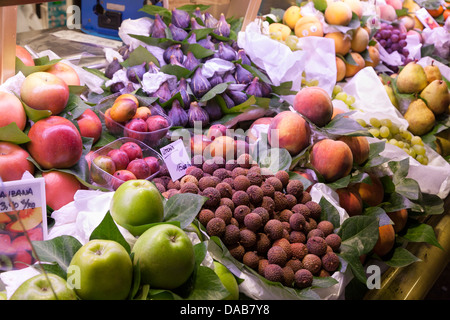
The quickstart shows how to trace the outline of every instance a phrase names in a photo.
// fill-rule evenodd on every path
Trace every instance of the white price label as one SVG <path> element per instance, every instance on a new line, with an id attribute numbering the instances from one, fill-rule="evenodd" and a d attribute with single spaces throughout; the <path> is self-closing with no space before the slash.
<path id="1" fill-rule="evenodd" d="M 170 175 L 173 181 L 177 180 L 185 175 L 187 169 L 191 164 L 191 160 L 181 139 L 178 139 L 172 143 L 161 148 L 160 151 L 164 161 L 166 165 Z"/>

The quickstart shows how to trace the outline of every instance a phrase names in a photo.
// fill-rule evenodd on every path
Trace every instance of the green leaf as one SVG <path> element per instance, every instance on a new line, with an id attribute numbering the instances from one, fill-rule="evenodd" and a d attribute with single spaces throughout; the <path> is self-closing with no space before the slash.
<path id="1" fill-rule="evenodd" d="M 354 216 L 344 220 L 338 232 L 342 240 L 341 249 L 342 252 L 354 252 L 359 256 L 368 253 L 374 246 L 378 238 L 379 230 L 378 232 L 379 222 L 375 216 Z"/>
<path id="2" fill-rule="evenodd" d="M 5 141 L 10 142 L 16 144 L 22 144 L 27 142 L 30 141 L 29 137 L 21 130 L 20 129 L 15 122 L 13 122 L 3 127 L 0 127 L 0 141 Z"/>
<path id="3" fill-rule="evenodd" d="M 67 235 L 62 235 L 64 236 L 59 236 L 50 240 L 40 241 L 34 241 L 32 242 L 37 255 L 38 259 L 42 262 L 56 263 L 60 267 L 62 271 L 67 272 L 67 267 L 69 266 L 73 256 L 83 245 L 74 237 Z"/>
<path id="4" fill-rule="evenodd" d="M 168 222 L 173 221 L 179 221 L 182 229 L 186 228 L 194 219 L 207 199 L 207 197 L 202 196 L 195 194 L 191 194 L 187 193 L 185 194 L 177 194 L 169 198 L 166 203 L 164 207 L 164 221 Z"/>
<path id="5" fill-rule="evenodd" d="M 395 248 L 392 256 L 388 260 L 384 260 L 384 261 L 388 266 L 396 268 L 404 267 L 413 263 L 421 260 L 415 256 L 410 252 L 406 249 L 401 247 L 396 247 L 398 248 Z"/>
<path id="6" fill-rule="evenodd" d="M 76 94 L 71 93 L 70 95 L 69 93 L 69 99 L 67 104 L 63 111 L 58 115 L 66 118 L 70 120 L 74 120 L 78 118 L 86 109 L 93 109 L 87 104 Z"/>
<path id="7" fill-rule="evenodd" d="M 310 180 L 303 176 L 295 172 L 290 171 L 288 172 L 289 176 L 289 179 L 292 180 L 299 180 L 303 183 L 304 189 L 305 190 L 309 188 L 312 184 L 312 183 Z"/>
<path id="8" fill-rule="evenodd" d="M 181 47 L 182 50 L 185 55 L 189 52 L 193 52 L 192 53 L 197 59 L 201 59 L 214 55 L 214 51 L 205 48 L 201 45 L 197 43 L 183 43 Z"/>
<path id="9" fill-rule="evenodd" d="M 248 71 L 251 72 L 254 77 L 258 77 L 260 81 L 270 84 L 272 83 L 268 77 L 267 75 L 262 72 L 257 68 L 256 67 L 245 64 L 241 64 L 242 67 Z"/>
<path id="10" fill-rule="evenodd" d="M 215 96 L 220 94 L 224 92 L 227 88 L 229 84 L 230 83 L 221 83 L 219 84 L 218 84 L 209 90 L 200 100 L 201 102 L 205 102 L 214 98 Z"/>
<path id="11" fill-rule="evenodd" d="M 21 100 L 23 106 L 28 119 L 32 121 L 32 122 L 36 122 L 41 119 L 49 117 L 52 114 L 50 110 L 40 110 L 34 109 L 30 107 L 24 102 Z M 19 99 L 21 98 L 19 97 L 18 97 Z"/>
<path id="12" fill-rule="evenodd" d="M 177 80 L 180 80 L 182 78 L 190 78 L 193 72 L 183 67 L 177 65 L 167 64 L 162 67 L 161 66 L 160 72 L 162 72 L 166 74 L 173 75 L 177 77 Z"/>
<path id="13" fill-rule="evenodd" d="M 228 296 L 229 292 L 224 286 L 214 270 L 208 267 L 202 266 L 198 266 L 192 290 L 190 294 L 187 298 L 187 300 L 220 300 Z"/>
<path id="14" fill-rule="evenodd" d="M 202 12 L 210 8 L 210 5 L 197 4 L 193 4 L 191 5 L 184 5 L 177 8 L 178 10 L 182 10 L 187 12 L 189 13 L 193 13 L 198 7 Z"/>
<path id="15" fill-rule="evenodd" d="M 62 59 L 56 59 L 49 61 L 49 59 L 47 56 L 39 59 L 34 59 L 35 63 L 35 66 L 27 66 L 17 57 L 16 56 L 15 63 L 15 71 L 16 73 L 21 72 L 23 73 L 25 77 L 31 74 L 31 73 L 45 71 L 49 69 L 52 66 L 61 60 Z"/>
<path id="16" fill-rule="evenodd" d="M 371 135 L 366 128 L 362 127 L 357 121 L 347 116 L 355 112 L 349 112 L 347 113 L 339 114 L 334 117 L 328 124 L 323 127 L 317 129 L 328 135 L 337 135 L 342 136 L 340 135 L 357 136 L 367 136 L 371 137 Z"/>
<path id="17" fill-rule="evenodd" d="M 287 95 L 294 95 L 298 92 L 292 90 L 292 81 L 287 81 L 289 82 L 284 82 L 282 83 L 278 86 L 272 86 L 272 93 L 282 96 Z"/>
<path id="18" fill-rule="evenodd" d="M 383 141 L 379 141 L 381 142 L 376 142 L 370 143 L 370 147 L 368 160 L 366 162 L 362 167 L 366 169 L 370 168 L 383 164 L 389 161 L 390 159 L 379 155 L 385 148 L 385 142 Z"/>
<path id="19" fill-rule="evenodd" d="M 256 97 L 254 96 L 250 96 L 248 100 L 238 105 L 231 108 L 227 107 L 224 100 L 220 95 L 216 95 L 215 97 L 217 101 L 221 107 L 223 113 L 226 114 L 242 113 L 252 107 L 256 104 Z"/>
<path id="20" fill-rule="evenodd" d="M 133 66 L 140 65 L 145 62 L 147 63 L 152 62 L 158 67 L 160 67 L 159 61 L 158 60 L 152 53 L 142 46 L 139 46 L 131 52 L 129 56 L 126 60 L 121 63 L 122 66 L 126 68 Z"/>
<path id="21" fill-rule="evenodd" d="M 411 242 L 424 242 L 430 244 L 439 248 L 443 249 L 437 240 L 434 230 L 431 226 L 424 223 L 421 223 L 417 221 L 413 221 L 406 229 L 406 233 L 402 235 L 402 239 L 403 238 Z"/>
<path id="22" fill-rule="evenodd" d="M 258 163 L 261 168 L 266 168 L 274 174 L 279 171 L 288 171 L 292 162 L 292 158 L 290 154 L 286 149 L 282 148 L 270 148 L 258 159 Z"/>
<path id="23" fill-rule="evenodd" d="M 196 264 L 197 268 L 204 260 L 206 256 L 207 252 L 207 242 L 201 242 L 195 245 L 194 246 L 194 251 Z"/>
<path id="24" fill-rule="evenodd" d="M 339 212 L 336 207 L 329 202 L 325 197 L 321 197 L 319 204 L 322 208 L 321 219 L 322 220 L 330 221 L 333 224 L 334 228 L 338 228 L 340 225 L 340 217 Z"/>
<path id="25" fill-rule="evenodd" d="M 325 10 L 327 7 L 327 1 L 325 0 L 313 0 L 314 5 L 315 9 L 316 9 L 322 12 L 325 12 Z"/>
<path id="26" fill-rule="evenodd" d="M 112 217 L 109 211 L 108 211 L 100 224 L 95 228 L 91 234 L 89 239 L 92 240 L 96 239 L 111 240 L 117 242 L 123 246 L 127 251 L 128 253 L 132 252 L 130 246 L 125 239 L 119 230 Z"/>
<path id="27" fill-rule="evenodd" d="M 418 200 L 420 195 L 420 187 L 418 183 L 414 179 L 408 178 L 404 178 L 403 180 L 395 184 L 395 189 L 398 193 L 403 195 L 409 199 L 412 200 Z"/>
<path id="28" fill-rule="evenodd" d="M 272 14 L 276 16 L 277 17 L 277 21 L 274 22 L 278 22 L 282 21 L 285 12 L 286 11 L 280 8 L 272 8 L 271 6 L 270 10 L 270 14 Z"/>
<path id="29" fill-rule="evenodd" d="M 168 9 L 161 6 L 153 5 L 145 5 L 138 11 L 141 11 L 153 16 L 157 14 L 161 16 L 163 18 L 171 18 L 172 14 L 171 13 Z"/>

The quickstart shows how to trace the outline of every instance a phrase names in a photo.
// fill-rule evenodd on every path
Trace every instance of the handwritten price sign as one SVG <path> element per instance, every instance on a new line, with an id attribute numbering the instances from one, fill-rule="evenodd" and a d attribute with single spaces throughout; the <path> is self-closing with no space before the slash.
<path id="1" fill-rule="evenodd" d="M 173 181 L 174 181 L 184 176 L 187 168 L 191 165 L 191 160 L 181 139 L 178 139 L 172 143 L 160 149 L 161 154 L 170 174 Z"/>

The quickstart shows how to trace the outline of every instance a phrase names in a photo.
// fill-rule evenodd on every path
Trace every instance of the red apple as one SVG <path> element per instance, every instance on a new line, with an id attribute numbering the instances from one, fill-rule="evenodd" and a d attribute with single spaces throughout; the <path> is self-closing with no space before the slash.
<path id="1" fill-rule="evenodd" d="M 20 130 L 24 130 L 26 125 L 27 117 L 23 106 L 20 100 L 14 95 L 10 93 L 4 92 L 0 92 L 0 115 L 2 115 L 0 118 L 0 127 L 6 126 L 13 122 L 17 125 Z"/>
<path id="2" fill-rule="evenodd" d="M 21 46 L 16 44 L 16 51 L 15 55 L 27 66 L 35 66 L 35 63 L 31 55 L 25 48 Z"/>
<path id="3" fill-rule="evenodd" d="M 211 141 L 213 140 L 217 137 L 221 136 L 225 136 L 226 134 L 227 127 L 225 125 L 221 124 L 214 124 L 210 126 L 210 127 L 207 131 L 206 137 L 207 136 Z"/>
<path id="4" fill-rule="evenodd" d="M 125 137 L 129 137 L 138 140 L 144 140 L 148 129 L 146 121 L 140 118 L 134 118 L 127 122 L 125 126 L 124 135 Z"/>
<path id="5" fill-rule="evenodd" d="M 29 153 L 18 145 L 8 142 L 0 142 L 0 176 L 3 181 L 7 181 L 20 180 L 25 171 L 28 171 L 32 174 L 34 174 L 35 168 L 32 162 L 28 161 Z"/>
<path id="6" fill-rule="evenodd" d="M 129 162 L 126 170 L 127 170 L 131 172 L 135 175 L 137 179 L 144 179 L 150 176 L 151 173 L 150 168 L 147 163 L 144 159 L 135 159 Z"/>
<path id="7" fill-rule="evenodd" d="M 67 64 L 62 62 L 57 62 L 57 63 L 53 65 L 48 69 L 45 71 L 47 72 L 57 76 L 58 77 L 64 81 L 67 85 L 71 85 L 78 86 L 80 85 L 80 79 L 78 74 L 75 70 L 74 68 Z"/>
<path id="8" fill-rule="evenodd" d="M 127 154 L 125 151 L 118 149 L 113 149 L 107 153 L 107 157 L 108 156 L 113 160 L 115 164 L 116 170 L 121 170 L 126 169 L 127 165 L 128 167 L 129 159 Z"/>
<path id="9" fill-rule="evenodd" d="M 39 120 L 29 129 L 28 136 L 31 141 L 27 143 L 27 148 L 30 154 L 33 158 L 42 168 L 47 169 L 55 168 L 56 169 L 69 168 L 75 165 L 81 158 L 83 149 L 83 145 L 81 135 L 79 131 L 71 121 L 65 118 L 58 116 L 50 116 L 50 117 Z"/>
<path id="10" fill-rule="evenodd" d="M 34 72 L 27 76 L 22 84 L 20 91 L 23 102 L 33 109 L 42 110 L 50 110 L 54 116 L 62 112 L 67 104 L 69 97 L 69 89 L 67 84 L 61 79 L 54 75 L 47 72 Z"/>
<path id="11" fill-rule="evenodd" d="M 119 148 L 119 149 L 127 153 L 129 160 L 131 161 L 137 158 L 143 158 L 143 153 L 141 148 L 137 143 L 130 141 L 125 143 Z"/>
<path id="12" fill-rule="evenodd" d="M 63 206 L 73 201 L 74 201 L 74 196 L 77 191 L 81 189 L 81 184 L 77 178 L 73 175 L 65 172 L 57 171 L 49 171 L 42 173 L 45 183 L 45 189 L 46 203 L 54 210 L 58 210 Z"/>
<path id="13" fill-rule="evenodd" d="M 99 139 L 101 135 L 102 131 L 102 124 L 100 119 L 94 111 L 90 109 L 86 109 L 76 120 L 78 124 L 80 131 L 82 137 L 86 137 L 93 138 L 93 143 L 96 143 Z"/>
<path id="14" fill-rule="evenodd" d="M 130 171 L 125 169 L 123 170 L 119 170 L 115 171 L 113 175 L 116 179 L 113 179 L 113 189 L 115 190 L 124 182 L 130 180 L 137 179 L 136 176 Z"/>
<path id="15" fill-rule="evenodd" d="M 153 174 L 159 171 L 160 169 L 160 165 L 158 157 L 148 156 L 143 159 L 147 162 L 147 163 L 150 169 L 151 174 Z"/>

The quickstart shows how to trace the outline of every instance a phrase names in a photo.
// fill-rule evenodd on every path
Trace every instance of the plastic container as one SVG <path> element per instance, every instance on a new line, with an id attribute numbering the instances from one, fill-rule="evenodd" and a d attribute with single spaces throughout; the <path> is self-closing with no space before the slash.
<path id="1" fill-rule="evenodd" d="M 116 140 L 93 152 L 90 162 L 90 176 L 92 184 L 112 191 L 117 189 L 124 181 L 110 174 L 102 169 L 96 165 L 93 161 L 97 156 L 103 155 L 107 155 L 109 151 L 115 149 L 119 149 L 124 143 L 129 142 L 133 142 L 137 144 L 142 148 L 143 158 L 151 156 L 157 158 L 159 163 L 160 167 L 164 164 L 162 156 L 156 151 L 147 145 L 140 141 L 135 139 L 127 138 L 123 137 Z M 161 169 L 148 176 L 145 180 L 150 180 L 154 178 L 159 173 Z"/>
<path id="2" fill-rule="evenodd" d="M 166 114 L 153 111 L 152 115 L 159 115 L 163 117 L 168 121 L 169 125 L 168 127 L 162 129 L 149 132 L 141 132 L 133 130 L 126 128 L 125 124 L 114 121 L 110 117 L 105 114 L 107 109 L 113 106 L 115 99 L 121 94 L 115 94 L 102 99 L 95 107 L 107 131 L 114 136 L 119 138 L 122 137 L 127 137 L 135 139 L 140 141 L 152 148 L 158 146 L 162 138 L 166 136 L 169 130 L 172 126 L 172 121 Z"/>

